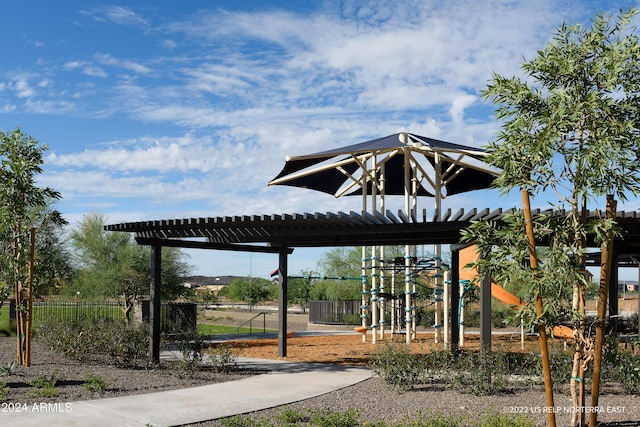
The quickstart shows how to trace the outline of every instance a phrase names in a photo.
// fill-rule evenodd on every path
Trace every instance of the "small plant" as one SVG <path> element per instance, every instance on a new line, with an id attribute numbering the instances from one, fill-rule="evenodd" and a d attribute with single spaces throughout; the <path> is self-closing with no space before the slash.
<path id="1" fill-rule="evenodd" d="M 216 372 L 220 372 L 227 373 L 234 369 L 237 365 L 239 350 L 234 350 L 228 345 L 222 344 L 209 348 L 206 354 L 206 359 L 213 367 Z"/>
<path id="2" fill-rule="evenodd" d="M 35 388 L 35 389 L 31 394 L 32 397 L 53 397 L 57 396 L 59 392 L 56 386 L 58 382 L 62 379 L 57 376 L 57 370 L 52 375 L 48 377 L 43 374 L 38 375 L 33 381 L 28 384 Z"/>
<path id="3" fill-rule="evenodd" d="M 361 425 L 358 419 L 361 412 L 351 408 L 341 412 L 336 412 L 329 408 L 324 408 L 311 411 L 309 421 L 309 425 L 321 427 L 358 427 Z"/>
<path id="4" fill-rule="evenodd" d="M 269 425 L 264 423 L 260 420 L 257 420 L 246 416 L 240 415 L 229 417 L 223 418 L 219 421 L 223 427 L 259 427 L 265 426 Z"/>
<path id="5" fill-rule="evenodd" d="M 60 379 L 57 376 L 57 370 L 51 376 L 47 376 L 43 374 L 38 375 L 35 379 L 29 382 L 29 386 L 30 385 L 36 388 L 50 388 L 55 387 Z"/>
<path id="6" fill-rule="evenodd" d="M 175 334 L 175 337 L 177 346 L 183 357 L 176 361 L 176 372 L 180 378 L 192 378 L 198 370 L 203 359 L 203 353 L 205 346 L 204 338 L 195 331 L 186 331 Z"/>
<path id="7" fill-rule="evenodd" d="M 483 417 L 477 427 L 534 427 L 534 421 L 522 415 L 519 415 L 514 417 L 508 414 L 496 412 L 491 412 Z"/>
<path id="8" fill-rule="evenodd" d="M 5 365 L 0 365 L 0 374 L 4 375 L 5 376 L 11 376 L 14 372 L 17 366 L 16 360 L 12 360 Z"/>
<path id="9" fill-rule="evenodd" d="M 128 324 L 120 323 L 117 329 L 109 331 L 113 344 L 109 352 L 112 361 L 116 366 L 125 367 L 138 366 L 141 361 L 146 361 L 147 353 L 149 346 L 149 337 L 148 326 L 143 323 L 135 324 L 137 323 Z"/>
<path id="10" fill-rule="evenodd" d="M 298 410 L 291 409 L 286 407 L 277 414 L 276 419 L 281 423 L 285 425 L 293 425 L 301 423 L 305 421 L 308 421 L 309 417 L 305 415 Z"/>
<path id="11" fill-rule="evenodd" d="M 508 363 L 507 353 L 500 351 L 489 352 L 482 351 L 478 352 L 470 352 L 465 354 L 459 358 L 453 377 L 454 386 L 464 391 L 477 395 L 492 395 L 506 391 L 508 387 L 508 379 L 507 375 L 510 370 Z"/>
<path id="12" fill-rule="evenodd" d="M 103 376 L 98 374 L 99 375 L 88 374 L 85 379 L 83 386 L 86 390 L 94 392 L 103 392 L 107 390 L 110 382 L 107 378 Z"/>
<path id="13" fill-rule="evenodd" d="M 438 412 L 431 412 L 428 414 L 420 413 L 412 417 L 407 417 L 397 424 L 398 427 L 460 427 L 467 424 L 463 422 L 465 418 L 452 415 L 448 415 Z"/>
<path id="14" fill-rule="evenodd" d="M 370 365 L 376 374 L 380 376 L 386 383 L 402 389 L 412 389 L 424 379 L 426 366 L 424 361 L 416 355 L 412 354 L 405 345 L 397 344 L 385 344 L 384 347 L 377 348 L 370 358 Z"/>
<path id="15" fill-rule="evenodd" d="M 10 390 L 10 389 L 6 381 L 0 381 L 0 401 L 4 399 L 8 394 Z"/>

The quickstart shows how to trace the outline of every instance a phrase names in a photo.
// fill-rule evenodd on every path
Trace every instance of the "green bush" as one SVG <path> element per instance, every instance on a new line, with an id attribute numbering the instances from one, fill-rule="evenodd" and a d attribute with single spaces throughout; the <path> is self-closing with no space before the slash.
<path id="1" fill-rule="evenodd" d="M 301 411 L 288 408 L 283 408 L 276 416 L 276 418 L 279 423 L 286 425 L 293 425 L 307 421 L 309 420 L 308 416 L 304 415 Z"/>
<path id="2" fill-rule="evenodd" d="M 6 381 L 0 381 L 0 401 L 4 400 L 8 394 L 10 390 L 10 388 L 7 383 Z"/>
<path id="3" fill-rule="evenodd" d="M 237 415 L 235 416 L 223 418 L 220 420 L 220 424 L 224 427 L 267 427 L 273 425 L 268 423 L 263 420 L 258 420 L 242 415 Z"/>
<path id="4" fill-rule="evenodd" d="M 215 371 L 225 373 L 234 369 L 237 365 L 237 361 L 239 353 L 239 350 L 234 350 L 229 345 L 220 344 L 207 349 L 209 350 L 205 353 L 206 357 L 205 360 L 211 364 Z"/>
<path id="5" fill-rule="evenodd" d="M 172 344 L 176 345 L 181 354 L 181 358 L 173 362 L 173 372 L 181 378 L 192 378 L 198 370 L 203 359 L 203 355 L 206 345 L 203 336 L 199 335 L 197 331 L 185 331 L 170 335 Z"/>
<path id="6" fill-rule="evenodd" d="M 77 321 L 72 321 L 56 319 L 52 319 L 39 324 L 36 329 L 37 336 L 53 351 L 77 360 L 87 360 L 102 355 L 110 357 L 111 362 L 119 366 L 134 366 L 146 358 L 148 347 L 148 327 L 144 324 L 126 324 L 122 321 L 103 319 L 96 321 L 89 319 L 81 319 Z"/>
<path id="7" fill-rule="evenodd" d="M 460 427 L 464 426 L 471 427 L 531 427 L 535 426 L 534 421 L 523 416 L 513 416 L 506 414 L 494 412 L 472 417 L 467 412 L 460 415 L 454 415 L 437 412 L 419 413 L 407 416 L 401 420 L 390 422 L 380 420 L 374 421 L 363 420 L 363 412 L 359 410 L 349 409 L 341 411 L 337 411 L 327 408 L 299 410 L 283 408 L 272 417 L 253 417 L 245 415 L 240 415 L 224 418 L 219 421 L 223 427 L 265 427 L 303 425 L 327 427 L 349 427 L 353 426 L 374 427 Z"/>
<path id="8" fill-rule="evenodd" d="M 415 354 L 410 353 L 409 349 L 406 345 L 385 343 L 384 347 L 377 347 L 375 351 L 370 357 L 369 363 L 374 372 L 383 379 L 386 383 L 402 389 L 412 389 L 423 381 L 426 367 L 424 360 Z"/>
<path id="9" fill-rule="evenodd" d="M 309 425 L 321 427 L 358 427 L 362 424 L 359 423 L 359 416 L 362 412 L 352 409 L 348 409 L 344 411 L 337 412 L 329 408 L 323 408 L 319 409 L 316 409 L 311 412 L 309 419 Z"/>
<path id="10" fill-rule="evenodd" d="M 94 392 L 102 392 L 107 390 L 110 382 L 107 378 L 103 376 L 98 374 L 99 375 L 88 374 L 85 379 L 83 386 L 86 390 Z"/>
<path id="11" fill-rule="evenodd" d="M 508 414 L 496 412 L 491 412 L 483 417 L 477 425 L 479 427 L 534 427 L 534 421 L 522 415 L 513 416 Z"/>
<path id="12" fill-rule="evenodd" d="M 35 388 L 34 389 L 31 394 L 31 397 L 37 398 L 44 397 L 56 397 L 59 393 L 57 386 L 58 382 L 63 379 L 57 376 L 57 371 L 54 371 L 51 376 L 47 376 L 42 374 L 38 375 L 35 379 L 29 382 L 28 384 Z"/>
<path id="13" fill-rule="evenodd" d="M 128 325 L 123 322 L 118 322 L 119 324 L 112 329 L 107 331 L 105 336 L 111 339 L 112 343 L 109 349 L 109 353 L 112 362 L 117 366 L 124 367 L 137 366 L 142 363 L 146 363 L 149 346 L 149 330 L 147 325 L 143 323 L 133 323 Z"/>

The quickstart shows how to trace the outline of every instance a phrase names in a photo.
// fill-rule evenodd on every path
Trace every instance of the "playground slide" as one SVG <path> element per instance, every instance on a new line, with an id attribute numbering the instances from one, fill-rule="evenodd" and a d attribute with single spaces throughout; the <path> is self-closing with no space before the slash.
<path id="1" fill-rule="evenodd" d="M 465 268 L 466 265 L 477 260 L 478 256 L 477 249 L 475 245 L 462 249 L 460 252 L 460 280 L 472 280 L 476 278 L 478 273 L 475 269 Z M 518 307 L 523 304 L 522 300 L 518 297 L 492 281 L 491 286 L 491 296 L 506 304 L 514 307 Z M 571 328 L 564 326 L 556 326 L 553 330 L 553 336 L 557 338 L 570 339 L 573 337 L 573 332 Z"/>

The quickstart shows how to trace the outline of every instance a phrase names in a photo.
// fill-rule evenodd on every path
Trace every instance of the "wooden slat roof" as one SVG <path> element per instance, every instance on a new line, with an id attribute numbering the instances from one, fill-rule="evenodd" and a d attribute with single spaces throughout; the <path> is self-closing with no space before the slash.
<path id="1" fill-rule="evenodd" d="M 372 213 L 340 212 L 229 216 L 143 221 L 106 225 L 104 230 L 133 233 L 140 244 L 160 244 L 168 246 L 240 250 L 264 247 L 314 247 L 421 244 L 453 244 L 459 242 L 461 230 L 469 226 L 473 221 L 486 220 L 501 221 L 505 214 L 512 213 L 514 209 L 479 209 L 461 210 L 454 212 L 446 210 L 437 221 L 437 215 L 424 209 L 414 217 L 401 211 L 394 213 L 389 211 Z M 617 221 L 623 230 L 624 238 L 616 242 L 616 247 L 621 250 L 634 252 L 640 250 L 640 214 L 636 212 L 617 212 Z M 605 216 L 602 211 L 590 211 L 588 217 L 593 218 Z M 534 210 L 533 216 L 553 212 Z"/>

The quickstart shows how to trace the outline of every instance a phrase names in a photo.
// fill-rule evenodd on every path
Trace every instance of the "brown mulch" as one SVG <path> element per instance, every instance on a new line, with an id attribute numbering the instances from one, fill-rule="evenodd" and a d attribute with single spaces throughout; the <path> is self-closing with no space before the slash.
<path id="1" fill-rule="evenodd" d="M 405 343 L 405 335 L 396 335 L 393 339 L 389 336 L 384 340 L 377 340 L 376 344 L 371 343 L 371 336 L 367 335 L 367 342 L 363 342 L 360 335 L 295 336 L 287 340 L 287 358 L 278 358 L 278 340 L 274 338 L 231 341 L 225 344 L 240 352 L 239 356 L 244 357 L 287 360 L 305 362 L 331 363 L 355 365 L 366 365 L 369 360 L 369 356 L 381 346 L 394 343 Z M 418 334 L 417 339 L 410 344 L 410 350 L 415 353 L 425 353 L 444 349 L 443 342 L 435 343 L 433 333 Z M 521 351 L 520 335 L 505 335 L 493 338 L 492 343 L 494 349 L 498 348 L 511 351 Z M 480 346 L 479 335 L 470 335 L 465 338 L 465 350 L 478 350 Z M 536 338 L 528 338 L 525 344 L 525 351 L 535 349 L 539 345 Z"/>

